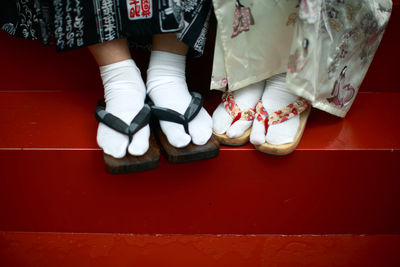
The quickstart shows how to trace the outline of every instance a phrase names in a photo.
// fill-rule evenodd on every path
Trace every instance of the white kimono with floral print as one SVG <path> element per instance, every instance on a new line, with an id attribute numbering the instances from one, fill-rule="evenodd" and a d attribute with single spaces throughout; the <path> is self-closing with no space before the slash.
<path id="1" fill-rule="evenodd" d="M 388 0 L 270 0 L 213 0 L 214 7 L 218 23 L 211 88 L 216 89 L 233 91 L 283 72 L 287 72 L 287 87 L 297 95 L 309 100 L 313 106 L 343 118 L 352 104 L 362 81 L 377 49 L 391 13 L 392 1 Z"/>

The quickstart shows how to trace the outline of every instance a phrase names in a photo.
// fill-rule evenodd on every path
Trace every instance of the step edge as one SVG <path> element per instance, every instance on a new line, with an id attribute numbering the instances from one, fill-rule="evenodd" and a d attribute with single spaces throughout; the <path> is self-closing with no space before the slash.
<path id="1" fill-rule="evenodd" d="M 189 234 L 167 233 L 155 233 L 143 234 L 129 233 L 119 232 L 121 233 L 113 232 L 63 232 L 31 231 L 8 231 L 0 230 L 0 235 L 7 234 L 30 235 L 34 234 L 43 235 L 80 235 L 103 236 L 127 236 L 148 237 L 152 236 L 157 237 L 187 237 L 191 236 L 196 237 L 257 237 L 348 237 L 383 236 L 396 236 L 400 237 L 400 234 L 375 234 L 367 233 L 359 234 L 361 233 L 353 234 L 343 233 L 321 234 L 278 234 L 280 233 L 268 234 L 263 233 L 261 234 L 233 234 L 235 233 L 228 234 L 224 233 L 218 234 L 207 233 L 195 234 Z"/>

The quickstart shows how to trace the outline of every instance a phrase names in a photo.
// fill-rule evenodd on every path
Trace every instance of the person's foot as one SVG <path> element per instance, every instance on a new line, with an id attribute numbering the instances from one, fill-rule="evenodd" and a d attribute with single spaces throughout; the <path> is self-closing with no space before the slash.
<path id="1" fill-rule="evenodd" d="M 250 136 L 250 142 L 255 145 L 260 145 L 266 142 L 275 145 L 279 145 L 293 142 L 297 133 L 300 121 L 298 114 L 290 119 L 281 123 L 269 126 L 267 134 L 266 132 L 264 124 L 256 119 L 253 121 L 252 130 Z M 262 103 L 268 114 L 271 114 L 276 111 L 283 108 L 292 103 L 295 102 L 298 97 L 292 94 L 285 86 L 286 80 L 286 74 L 282 73 L 274 76 L 267 80 L 264 92 L 261 99 Z"/>
<path id="2" fill-rule="evenodd" d="M 143 107 L 146 94 L 146 89 L 138 68 L 133 60 L 129 59 L 108 65 L 100 67 L 100 72 L 102 79 L 105 92 L 106 111 L 116 116 L 129 125 L 133 119 Z M 139 156 L 145 154 L 149 147 L 149 143 L 150 129 L 148 125 L 144 127 L 134 135 L 130 144 L 128 136 L 120 133 L 110 128 L 103 123 L 99 123 L 97 134 L 97 141 L 99 146 L 103 149 L 104 153 L 108 154 L 116 158 L 121 158 L 125 156 L 128 147 L 128 152 L 132 155 Z"/>
<path id="3" fill-rule="evenodd" d="M 253 121 L 242 120 L 238 120 L 232 124 L 234 118 L 229 114 L 225 108 L 224 103 L 220 103 L 214 112 L 212 116 L 213 120 L 213 129 L 216 134 L 222 134 L 226 133 L 229 138 L 237 138 L 243 135 L 246 130 L 251 127 Z M 236 105 L 243 111 L 250 108 L 254 108 L 261 96 L 264 88 L 265 81 L 261 81 L 232 92 Z"/>
<path id="4" fill-rule="evenodd" d="M 156 106 L 172 109 L 180 114 L 184 114 L 190 103 L 192 98 L 190 94 L 186 83 L 185 72 L 186 57 L 181 55 L 159 51 L 152 51 L 148 70 L 147 71 L 147 94 Z M 172 146 L 179 148 L 184 147 L 192 141 L 195 145 L 203 145 L 207 143 L 212 134 L 212 119 L 205 109 L 201 109 L 195 118 L 189 122 L 189 135 L 185 131 L 183 125 L 177 123 L 165 121 L 160 121 L 160 125 L 163 132 Z"/>

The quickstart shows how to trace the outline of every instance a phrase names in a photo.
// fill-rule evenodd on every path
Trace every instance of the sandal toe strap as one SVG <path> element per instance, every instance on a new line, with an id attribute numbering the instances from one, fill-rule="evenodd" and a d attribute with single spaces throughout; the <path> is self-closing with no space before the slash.
<path id="1" fill-rule="evenodd" d="M 130 138 L 141 129 L 145 126 L 149 124 L 151 116 L 151 109 L 149 105 L 147 104 L 145 104 L 141 110 L 139 112 L 134 118 L 131 122 L 129 126 L 129 134 Z"/>
<path id="2" fill-rule="evenodd" d="M 202 95 L 196 92 L 191 92 L 192 98 L 190 103 L 186 111 L 185 112 L 184 117 L 188 120 L 186 121 L 190 121 L 195 117 L 196 117 L 202 107 L 203 103 L 203 100 Z"/>
<path id="3" fill-rule="evenodd" d="M 104 124 L 118 132 L 122 133 L 123 134 L 129 135 L 129 126 L 123 121 L 109 112 L 105 111 L 105 108 L 102 106 L 97 106 L 95 110 L 95 116 L 98 122 L 104 123 Z"/>
<path id="4" fill-rule="evenodd" d="M 261 101 L 258 101 L 255 109 L 256 113 L 255 118 L 260 122 L 264 124 L 266 132 L 269 126 L 281 123 L 290 119 L 299 114 L 308 108 L 309 102 L 302 98 L 298 98 L 295 102 L 290 104 L 285 107 L 270 114 L 266 110 Z"/>
<path id="5" fill-rule="evenodd" d="M 185 116 L 171 109 L 157 106 L 151 106 L 151 110 L 152 114 L 153 115 L 160 120 L 172 122 L 182 124 L 186 123 L 185 122 Z"/>
<path id="6" fill-rule="evenodd" d="M 105 124 L 112 129 L 128 136 L 130 141 L 135 133 L 141 129 L 149 123 L 150 119 L 151 110 L 149 105 L 145 104 L 129 125 L 116 116 L 106 111 L 104 106 L 102 102 L 99 103 L 95 110 L 95 116 L 98 121 Z"/>
<path id="7" fill-rule="evenodd" d="M 233 95 L 229 92 L 225 92 L 222 97 L 222 101 L 227 112 L 233 119 L 231 125 L 235 123 L 236 121 L 241 120 L 251 121 L 254 120 L 256 112 L 255 108 L 249 108 L 245 110 L 242 111 L 238 106 L 235 101 Z"/>
<path id="8" fill-rule="evenodd" d="M 189 129 L 188 125 L 191 120 L 198 114 L 202 107 L 203 101 L 202 97 L 199 93 L 195 92 L 191 92 L 192 99 L 188 107 L 183 115 L 171 109 L 152 105 L 151 110 L 152 114 L 160 120 L 168 121 L 178 123 L 183 125 L 186 133 L 189 134 Z"/>

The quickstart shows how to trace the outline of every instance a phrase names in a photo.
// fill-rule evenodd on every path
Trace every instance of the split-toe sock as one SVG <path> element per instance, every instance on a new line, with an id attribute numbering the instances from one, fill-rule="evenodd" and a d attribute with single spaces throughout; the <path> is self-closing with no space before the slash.
<path id="1" fill-rule="evenodd" d="M 183 115 L 190 104 L 192 98 L 188 90 L 186 82 L 185 73 L 186 57 L 184 56 L 162 51 L 152 51 L 150 59 L 149 67 L 147 71 L 147 81 L 146 83 L 148 95 L 155 105 L 158 106 L 171 109 Z M 177 123 L 165 121 L 160 121 L 160 125 L 163 132 L 172 146 L 179 148 L 184 147 L 192 141 L 195 145 L 204 145 L 210 138 L 212 134 L 212 119 L 205 109 L 203 107 L 193 120 L 189 122 L 189 135 L 185 131 L 183 125 Z"/>
<path id="2" fill-rule="evenodd" d="M 254 120 L 250 137 L 250 142 L 256 145 L 262 144 L 266 142 L 275 145 L 279 145 L 293 142 L 300 124 L 299 115 L 298 115 L 284 122 L 274 125 L 270 125 L 266 134 L 264 123 Z M 285 86 L 286 80 L 286 74 L 282 73 L 274 76 L 267 80 L 265 88 L 261 100 L 264 107 L 268 114 L 271 114 L 276 111 L 285 107 L 289 104 L 295 102 L 298 97 L 290 92 Z"/>
<path id="3" fill-rule="evenodd" d="M 214 112 L 212 117 L 213 121 L 213 129 L 216 134 L 222 134 L 226 133 L 229 138 L 237 138 L 243 135 L 246 130 L 251 127 L 253 121 L 239 120 L 232 124 L 233 118 L 226 110 L 223 103 L 220 103 Z M 261 81 L 247 86 L 238 90 L 232 92 L 236 105 L 243 111 L 250 108 L 254 108 L 261 96 L 264 88 L 265 81 Z"/>
<path id="4" fill-rule="evenodd" d="M 138 68 L 133 60 L 129 59 L 100 67 L 100 72 L 104 87 L 105 93 L 106 111 L 119 118 L 129 125 L 133 119 L 143 107 L 146 94 L 146 89 Z M 102 148 L 105 153 L 117 158 L 121 158 L 126 155 L 127 147 L 129 153 L 133 155 L 138 156 L 145 154 L 149 147 L 149 143 L 150 129 L 148 125 L 139 130 L 133 137 L 129 144 L 129 137 L 114 130 L 102 123 L 99 123 L 97 135 L 97 139 L 98 145 Z"/>

